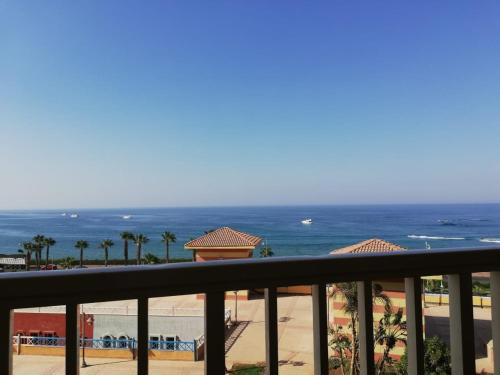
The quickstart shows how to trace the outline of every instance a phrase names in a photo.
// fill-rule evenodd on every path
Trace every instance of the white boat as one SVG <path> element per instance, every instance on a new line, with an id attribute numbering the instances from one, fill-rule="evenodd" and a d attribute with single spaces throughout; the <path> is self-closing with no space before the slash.
<path id="1" fill-rule="evenodd" d="M 308 218 L 309 219 L 305 219 L 301 221 L 302 224 L 306 224 L 307 225 L 312 224 L 313 220 L 312 222 L 312 219 Z"/>
<path id="2" fill-rule="evenodd" d="M 125 215 L 121 217 L 126 220 L 127 220 L 131 218 L 133 216 L 129 215 Z"/>
<path id="3" fill-rule="evenodd" d="M 59 214 L 64 217 L 67 216 L 67 215 L 68 214 L 64 213 Z"/>
<path id="4" fill-rule="evenodd" d="M 77 214 L 72 214 L 71 213 L 70 218 L 77 218 L 80 216 Z"/>

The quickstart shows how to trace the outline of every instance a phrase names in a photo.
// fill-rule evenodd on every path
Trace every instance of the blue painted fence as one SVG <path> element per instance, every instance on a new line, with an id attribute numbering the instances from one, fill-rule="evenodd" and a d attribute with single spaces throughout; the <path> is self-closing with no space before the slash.
<path id="1" fill-rule="evenodd" d="M 85 346 L 85 348 L 100 349 L 137 349 L 137 341 L 134 339 L 80 339 L 80 347 Z M 194 352 L 197 345 L 196 341 L 160 341 L 152 340 L 148 342 L 149 350 Z M 65 346 L 66 340 L 64 337 L 56 337 L 14 336 L 12 341 L 16 345 L 19 339 L 22 345 L 56 346 Z"/>

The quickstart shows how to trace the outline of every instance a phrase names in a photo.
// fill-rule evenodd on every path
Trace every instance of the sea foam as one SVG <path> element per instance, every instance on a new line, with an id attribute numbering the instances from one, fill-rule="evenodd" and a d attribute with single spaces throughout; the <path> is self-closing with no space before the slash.
<path id="1" fill-rule="evenodd" d="M 465 240 L 465 238 L 461 237 L 448 237 L 434 236 L 416 235 L 409 235 L 406 237 L 414 239 L 420 239 L 439 240 Z"/>

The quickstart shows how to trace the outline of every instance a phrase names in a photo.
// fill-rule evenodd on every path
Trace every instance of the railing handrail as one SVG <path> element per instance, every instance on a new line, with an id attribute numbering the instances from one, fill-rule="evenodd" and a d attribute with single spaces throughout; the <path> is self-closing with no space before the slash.
<path id="1" fill-rule="evenodd" d="M 96 349 L 114 349 L 135 348 L 137 344 L 137 340 L 133 338 L 125 339 L 83 338 L 79 338 L 80 347 L 82 347 L 85 342 L 85 347 Z M 55 337 L 33 336 L 19 336 L 15 335 L 11 337 L 14 345 L 21 343 L 21 345 L 38 346 L 47 346 L 51 347 L 58 346 L 65 346 L 66 341 L 66 337 Z M 148 346 L 153 350 L 186 351 L 192 351 L 195 349 L 195 345 L 194 341 L 173 340 L 174 341 L 162 340 L 148 340 Z M 98 345 L 111 344 L 107 347 Z M 126 344 L 126 347 L 121 347 L 120 344 Z M 196 348 L 199 348 L 201 344 L 198 344 Z"/>
<path id="2" fill-rule="evenodd" d="M 150 265 L 93 269 L 66 270 L 47 272 L 19 272 L 0 275 L 0 304 L 13 308 L 56 305 L 63 303 L 80 303 L 130 299 L 138 296 L 151 297 L 276 286 L 310 284 L 383 278 L 442 274 L 450 274 L 462 272 L 500 271 L 500 248 L 481 248 L 426 250 L 413 250 L 376 254 L 353 254 L 295 257 L 285 257 L 188 263 L 148 266 Z"/>

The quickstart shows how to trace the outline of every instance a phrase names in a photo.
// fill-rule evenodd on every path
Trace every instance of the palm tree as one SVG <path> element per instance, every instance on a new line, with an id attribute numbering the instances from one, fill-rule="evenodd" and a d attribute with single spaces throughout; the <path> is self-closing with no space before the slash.
<path id="1" fill-rule="evenodd" d="M 41 256 L 42 249 L 45 247 L 45 236 L 39 234 L 33 237 L 33 250 L 35 253 L 36 264 L 37 270 L 40 270 Z"/>
<path id="2" fill-rule="evenodd" d="M 267 246 L 266 246 L 262 248 L 260 252 L 260 257 L 272 257 L 274 254 L 271 247 Z"/>
<path id="3" fill-rule="evenodd" d="M 348 374 L 355 375 L 359 374 L 359 339 L 357 334 L 359 318 L 358 311 L 358 305 L 357 284 L 354 282 L 335 283 L 333 289 L 329 295 L 330 298 L 340 294 L 344 298 L 343 312 L 350 317 L 349 327 L 351 331 L 352 335 L 351 362 Z M 373 283 L 372 286 L 372 296 L 374 303 L 381 301 L 384 305 L 386 309 L 392 309 L 392 304 L 390 298 L 384 293 L 382 288 L 379 284 Z"/>
<path id="4" fill-rule="evenodd" d="M 23 249 L 19 249 L 18 252 L 21 253 L 25 254 L 25 270 L 28 271 L 30 270 L 31 256 L 33 249 L 33 243 L 29 242 L 24 242 L 21 244 L 22 248 Z"/>
<path id="5" fill-rule="evenodd" d="M 83 240 L 80 240 L 75 243 L 75 248 L 79 249 L 80 251 L 80 258 L 79 265 L 80 263 L 80 268 L 83 268 L 83 253 L 84 249 L 87 249 L 89 245 L 87 241 Z"/>
<path id="6" fill-rule="evenodd" d="M 149 240 L 145 235 L 141 234 L 136 234 L 138 235 L 134 236 L 134 241 L 137 247 L 137 265 L 140 265 L 141 263 L 141 257 L 142 245 L 147 243 Z"/>
<path id="7" fill-rule="evenodd" d="M 72 257 L 66 257 L 61 260 L 61 266 L 65 269 L 70 269 L 73 265 L 75 261 L 76 260 Z"/>
<path id="8" fill-rule="evenodd" d="M 110 247 L 114 246 L 114 242 L 110 239 L 105 239 L 107 240 L 103 240 L 99 246 L 102 249 L 104 249 L 105 257 L 105 258 L 104 264 L 106 268 L 108 265 L 108 251 Z"/>
<path id="9" fill-rule="evenodd" d="M 165 258 L 165 263 L 169 263 L 169 246 L 170 242 L 175 243 L 176 241 L 176 236 L 174 233 L 167 231 L 165 231 L 162 235 L 162 241 L 165 245 L 166 249 Z"/>
<path id="10" fill-rule="evenodd" d="M 56 243 L 56 242 L 53 238 L 49 237 L 47 237 L 44 239 L 44 243 L 46 250 L 46 259 L 45 266 L 48 267 L 49 261 L 49 255 L 50 247 L 55 245 Z"/>
<path id="11" fill-rule="evenodd" d="M 160 263 L 160 259 L 156 256 L 154 254 L 148 253 L 144 255 L 144 263 L 149 264 L 156 264 Z"/>
<path id="12" fill-rule="evenodd" d="M 127 241 L 133 241 L 134 239 L 134 234 L 130 232 L 126 231 L 125 231 L 120 234 L 121 238 L 124 242 L 124 257 L 125 265 L 128 265 L 128 246 L 129 242 Z"/>
<path id="13" fill-rule="evenodd" d="M 403 320 L 403 309 L 399 308 L 397 312 L 393 314 L 391 306 L 386 305 L 384 315 L 379 321 L 375 331 L 374 343 L 379 345 L 384 348 L 383 354 L 376 365 L 378 374 L 381 375 L 385 373 L 386 365 L 393 366 L 393 361 L 389 353 L 395 348 L 398 342 L 404 343 L 406 345 L 407 334 L 406 327 L 406 321 Z"/>

